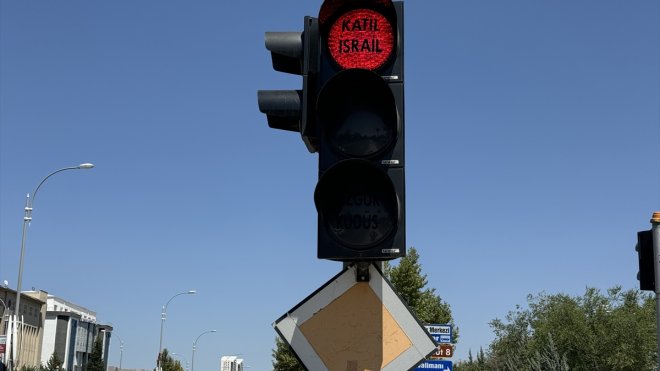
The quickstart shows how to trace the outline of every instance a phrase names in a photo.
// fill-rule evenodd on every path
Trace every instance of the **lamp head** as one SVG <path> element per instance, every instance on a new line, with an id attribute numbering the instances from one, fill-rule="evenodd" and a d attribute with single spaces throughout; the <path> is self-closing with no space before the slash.
<path id="1" fill-rule="evenodd" d="M 90 169 L 94 167 L 95 165 L 91 163 L 83 163 L 78 166 L 79 169 Z"/>

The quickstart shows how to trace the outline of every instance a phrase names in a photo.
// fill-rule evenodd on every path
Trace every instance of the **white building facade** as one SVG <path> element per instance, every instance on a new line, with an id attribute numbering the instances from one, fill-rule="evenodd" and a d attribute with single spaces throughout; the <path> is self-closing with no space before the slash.
<path id="1" fill-rule="evenodd" d="M 15 367 L 25 366 L 30 367 L 38 367 L 41 351 L 41 341 L 43 334 L 43 319 L 45 311 L 46 292 L 36 292 L 31 295 L 22 294 L 21 308 L 18 312 L 22 320 L 16 326 L 19 337 L 12 333 L 14 328 L 13 323 L 14 315 L 17 311 L 15 307 L 16 301 L 16 292 L 4 285 L 0 290 L 0 310 L 2 314 L 0 321 L 0 343 L 5 343 L 0 346 L 0 370 L 6 369 L 9 363 L 11 353 L 15 356 Z M 17 345 L 16 349 L 12 349 L 12 345 Z"/>
<path id="2" fill-rule="evenodd" d="M 16 292 L 6 287 L 0 287 L 0 371 L 7 369 L 13 354 L 14 368 L 19 369 L 24 366 L 35 367 L 46 364 L 54 352 L 63 363 L 61 371 L 83 371 L 94 348 L 94 343 L 97 338 L 101 340 L 103 358 L 107 366 L 108 353 L 112 326 L 97 323 L 96 313 L 88 309 L 42 291 L 22 291 L 20 311 L 15 308 Z M 18 335 L 12 333 L 13 328 L 12 319 L 17 311 L 24 322 L 16 325 Z"/>
<path id="3" fill-rule="evenodd" d="M 63 362 L 62 369 L 68 371 L 80 371 L 88 361 L 93 349 L 95 340 L 99 337 L 102 343 L 103 357 L 106 363 L 112 327 L 107 325 L 97 324 L 96 319 L 96 312 L 49 294 L 46 301 L 47 309 L 44 324 L 44 332 L 41 359 L 41 364 L 46 364 L 52 355 L 56 354 Z"/>
<path id="4" fill-rule="evenodd" d="M 243 359 L 239 358 L 235 356 L 223 356 L 221 359 L 221 364 L 220 371 L 243 371 Z"/>

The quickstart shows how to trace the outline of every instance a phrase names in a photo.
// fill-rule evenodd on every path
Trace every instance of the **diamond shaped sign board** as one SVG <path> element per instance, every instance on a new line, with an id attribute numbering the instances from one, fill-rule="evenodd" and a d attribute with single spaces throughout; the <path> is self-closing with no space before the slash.
<path id="1" fill-rule="evenodd" d="M 369 265 L 370 282 L 356 282 L 356 267 L 352 266 L 344 270 L 276 321 L 274 327 L 282 339 L 289 344 L 297 357 L 307 369 L 317 371 L 377 371 L 399 371 L 412 369 L 437 348 L 433 339 L 393 289 L 391 285 L 374 265 Z"/>

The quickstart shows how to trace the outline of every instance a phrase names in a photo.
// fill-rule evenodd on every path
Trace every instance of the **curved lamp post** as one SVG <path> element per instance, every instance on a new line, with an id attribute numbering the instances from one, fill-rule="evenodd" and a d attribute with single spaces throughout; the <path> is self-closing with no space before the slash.
<path id="1" fill-rule="evenodd" d="M 197 290 L 191 290 L 179 293 L 172 296 L 162 308 L 161 317 L 160 340 L 159 347 L 159 351 L 157 361 L 157 370 L 162 370 L 160 364 L 160 360 L 162 351 L 163 333 L 164 323 L 166 318 L 167 308 L 170 302 L 176 297 L 182 295 L 191 294 L 195 294 Z"/>
<path id="2" fill-rule="evenodd" d="M 67 167 L 56 170 L 46 176 L 37 186 L 32 194 L 32 198 L 30 198 L 29 192 L 26 197 L 25 210 L 22 232 L 21 247 L 16 294 L 16 302 L 15 306 L 12 336 L 12 361 L 10 366 L 12 370 L 15 369 L 18 364 L 17 353 L 18 355 L 18 348 L 20 343 L 17 331 L 17 323 L 19 319 L 20 309 L 22 277 L 23 271 L 27 228 L 32 219 L 31 215 L 32 213 L 34 200 L 38 191 L 45 181 L 55 174 L 68 170 L 90 169 L 94 167 L 94 165 L 90 163 L 83 163 L 77 166 Z"/>
<path id="3" fill-rule="evenodd" d="M 194 359 L 196 348 L 196 346 L 197 342 L 202 335 L 210 333 L 214 333 L 218 331 L 216 330 L 211 330 L 209 331 L 208 331 L 201 333 L 193 343 L 192 351 L 191 370 L 192 371 L 194 371 Z"/>

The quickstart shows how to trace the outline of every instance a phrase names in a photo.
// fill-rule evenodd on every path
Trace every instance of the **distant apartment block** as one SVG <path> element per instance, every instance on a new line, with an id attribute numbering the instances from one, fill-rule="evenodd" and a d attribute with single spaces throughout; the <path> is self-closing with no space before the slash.
<path id="1" fill-rule="evenodd" d="M 235 356 L 223 356 L 221 359 L 221 364 L 220 371 L 243 371 L 243 359 L 239 358 Z"/>

